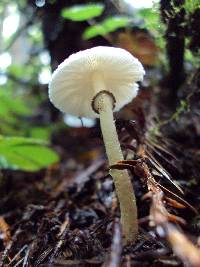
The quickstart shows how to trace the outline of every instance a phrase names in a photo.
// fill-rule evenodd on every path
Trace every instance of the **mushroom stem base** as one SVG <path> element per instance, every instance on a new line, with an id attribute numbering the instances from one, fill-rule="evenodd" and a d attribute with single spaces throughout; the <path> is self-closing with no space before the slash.
<path id="1" fill-rule="evenodd" d="M 121 222 L 125 243 L 131 242 L 135 241 L 138 233 L 137 209 L 135 196 L 132 185 L 130 177 L 126 170 L 111 170 L 110 173 L 113 178 L 117 196 L 120 204 L 121 218 Z M 95 102 L 95 106 L 99 113 L 100 121 L 101 128 L 109 164 L 112 165 L 119 161 L 124 159 L 121 148 L 119 142 L 112 111 L 113 105 L 113 100 L 109 94 L 102 92 L 103 93 L 98 95 L 94 100 Z"/>

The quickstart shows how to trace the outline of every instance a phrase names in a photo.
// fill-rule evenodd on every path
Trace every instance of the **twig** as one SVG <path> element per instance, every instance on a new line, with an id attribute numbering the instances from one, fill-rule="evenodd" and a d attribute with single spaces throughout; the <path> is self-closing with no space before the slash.
<path id="1" fill-rule="evenodd" d="M 4 263 L 6 259 L 8 256 L 8 254 L 13 244 L 17 237 L 21 232 L 22 231 L 21 228 L 18 228 L 15 233 L 14 235 L 6 247 L 2 255 L 2 257 L 0 263 L 0 267 L 3 267 L 4 265 Z"/>
<path id="2" fill-rule="evenodd" d="M 28 259 L 30 250 L 29 247 L 28 247 L 26 251 L 25 258 L 24 256 L 24 261 L 22 267 L 27 267 L 28 265 Z"/>
<path id="3" fill-rule="evenodd" d="M 15 253 L 15 255 L 7 266 L 8 267 L 10 267 L 13 263 L 13 262 L 17 260 L 18 256 L 27 248 L 27 245 L 24 245 L 17 253 L 16 255 Z"/>
<path id="4" fill-rule="evenodd" d="M 52 254 L 51 255 L 49 261 L 49 263 L 53 263 L 55 257 L 57 256 L 63 245 L 64 244 L 66 235 L 69 229 L 69 220 L 67 217 L 66 219 L 62 225 L 61 225 L 59 234 L 58 235 L 58 236 L 60 239 L 57 243 Z"/>
<path id="5" fill-rule="evenodd" d="M 18 266 L 23 262 L 24 258 L 20 259 L 13 267 L 17 267 Z"/>
<path id="6" fill-rule="evenodd" d="M 36 267 L 40 265 L 52 251 L 54 249 L 52 247 L 48 247 L 38 258 L 33 266 Z"/>
<path id="7" fill-rule="evenodd" d="M 120 262 L 122 250 L 122 234 L 121 232 L 119 220 L 116 220 L 114 224 L 114 234 L 112 243 L 110 256 L 108 261 L 102 266 L 104 267 L 116 267 L 120 266 Z"/>

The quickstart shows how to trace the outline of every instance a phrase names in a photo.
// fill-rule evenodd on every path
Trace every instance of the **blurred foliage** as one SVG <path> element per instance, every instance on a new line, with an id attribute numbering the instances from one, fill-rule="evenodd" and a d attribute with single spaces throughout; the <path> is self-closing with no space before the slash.
<path id="1" fill-rule="evenodd" d="M 28 117 L 33 114 L 30 106 L 27 105 L 26 97 L 18 95 L 19 96 L 15 96 L 10 92 L 12 91 L 0 90 L 0 132 L 12 136 L 10 137 L 0 135 L 0 168 L 19 169 L 29 171 L 36 171 L 58 161 L 58 155 L 51 149 L 47 147 L 47 142 L 40 140 L 38 138 L 45 140 L 48 140 L 50 135 L 50 128 L 44 127 L 35 127 L 29 123 Z M 17 136 L 13 137 L 14 134 L 19 135 L 25 135 L 25 134 L 38 139 L 15 137 Z"/>
<path id="2" fill-rule="evenodd" d="M 0 91 L 0 132 L 5 135 L 0 135 L 0 168 L 4 169 L 7 168 L 15 170 L 15 169 L 19 169 L 27 171 L 36 171 L 58 161 L 58 155 L 51 149 L 47 147 L 47 140 L 49 140 L 52 128 L 46 126 L 41 127 L 35 126 L 31 124 L 29 120 L 30 116 L 33 115 L 33 111 L 30 105 L 30 96 L 23 94 L 22 95 L 14 93 L 12 89 L 8 90 L 8 86 L 6 91 L 3 87 Z M 37 139 L 12 136 L 14 135 L 22 135 L 31 136 Z M 38 139 L 43 139 L 43 141 Z"/>
<path id="3" fill-rule="evenodd" d="M 37 116 L 40 116 L 40 106 L 47 98 L 46 89 L 40 90 L 43 86 L 39 81 L 41 73 L 48 69 L 50 74 L 50 67 L 48 62 L 43 63 L 44 45 L 42 39 L 42 33 L 38 22 L 31 24 L 34 20 L 29 13 L 23 15 L 22 11 L 27 5 L 26 1 L 19 1 L 14 2 L 3 0 L 0 4 L 0 24 L 3 30 L 0 35 L 1 41 L 1 45 L 0 64 L 0 169 L 6 169 L 30 171 L 37 171 L 48 166 L 58 161 L 58 155 L 48 145 L 53 128 L 47 123 L 37 119 Z M 13 18 L 15 23 L 13 31 L 12 26 L 13 22 Z M 4 32 L 9 25 L 9 28 Z"/>
<path id="4" fill-rule="evenodd" d="M 137 20 L 139 20 L 142 27 L 150 31 L 154 35 L 156 36 L 156 40 L 160 47 L 164 48 L 164 40 L 163 36 L 164 28 L 164 24 L 161 22 L 159 12 L 159 6 L 155 3 L 153 8 L 143 8 L 136 10 L 132 16 L 117 15 L 108 17 L 98 23 L 94 21 L 90 22 L 89 19 L 102 15 L 103 10 L 104 8 L 102 4 L 86 4 L 82 5 L 76 5 L 69 8 L 63 8 L 62 15 L 65 19 L 69 19 L 75 21 L 89 21 L 89 24 L 93 24 L 91 26 L 87 27 L 83 34 L 83 38 L 86 40 L 93 38 L 99 35 L 104 36 L 121 28 L 125 28 L 132 25 L 137 25 Z"/>
<path id="5" fill-rule="evenodd" d="M 156 4 L 154 4 L 153 8 L 143 8 L 138 10 L 135 15 L 137 19 L 141 21 L 142 24 L 141 27 L 147 30 L 155 37 L 155 41 L 157 45 L 160 49 L 164 50 L 165 46 L 164 31 L 165 33 L 166 28 L 162 21 L 161 20 L 159 12 L 159 6 Z"/>
<path id="6" fill-rule="evenodd" d="M 185 0 L 184 7 L 186 11 L 187 12 L 192 13 L 195 9 L 200 8 L 200 1 L 198 0 Z"/>
<path id="7" fill-rule="evenodd" d="M 113 45 L 122 45 L 121 47 L 126 49 L 130 52 L 137 56 L 143 64 L 152 65 L 157 64 L 160 60 L 160 63 L 166 64 L 164 56 L 165 41 L 163 35 L 164 37 L 165 26 L 162 22 L 160 18 L 159 5 L 154 3 L 153 8 L 145 8 L 135 9 L 132 14 L 120 14 L 109 16 L 102 18 L 103 8 L 100 13 L 100 9 L 99 4 L 93 4 L 93 11 L 90 9 L 88 13 L 87 10 L 91 5 L 84 4 L 79 6 L 75 5 L 68 8 L 63 8 L 62 15 L 65 19 L 69 19 L 73 21 L 87 21 L 89 25 L 83 32 L 82 37 L 84 40 L 88 40 L 94 38 L 98 36 L 102 36 L 107 40 Z M 146 30 L 155 38 L 155 42 L 154 40 L 143 35 L 144 39 L 140 34 L 140 38 L 137 34 L 130 35 L 130 29 L 134 28 L 134 27 Z M 112 33 L 117 32 L 118 38 L 114 40 L 112 34 Z M 100 16 L 97 22 L 94 18 Z M 144 48 L 142 53 L 138 50 Z M 124 33 L 123 39 L 121 38 L 123 31 Z M 99 11 L 99 15 L 97 15 L 97 11 Z M 86 13 L 89 14 L 87 18 Z M 158 59 L 158 53 L 159 54 L 159 61 Z M 135 36 L 137 40 L 133 37 Z M 120 29 L 122 32 L 119 32 Z M 91 17 L 93 18 L 91 21 Z"/>
<path id="8" fill-rule="evenodd" d="M 195 53 L 194 53 L 189 49 L 188 45 L 190 41 L 190 39 L 188 38 L 186 38 L 186 42 L 185 57 L 185 61 L 192 65 L 194 67 L 199 68 L 200 64 L 200 49 Z"/>
<path id="9" fill-rule="evenodd" d="M 19 95 L 18 96 L 14 95 L 7 87 L 6 90 L 0 90 L 0 123 L 1 121 L 0 128 L 0 133 L 3 134 L 9 135 L 16 134 L 22 134 L 23 132 L 22 127 L 23 121 L 21 121 L 21 119 L 24 115 L 24 117 L 31 115 L 31 110 L 26 103 L 25 98 Z"/>
<path id="10" fill-rule="evenodd" d="M 106 36 L 106 35 L 119 29 L 128 26 L 129 22 L 130 22 L 130 18 L 125 16 L 113 16 L 107 18 L 100 23 L 90 26 L 84 31 L 83 35 L 83 39 L 87 40 L 95 37 L 99 35 Z"/>
<path id="11" fill-rule="evenodd" d="M 43 141 L 35 139 L 18 137 L 8 137 L 0 136 L 0 169 L 6 169 L 19 170 L 17 169 L 28 171 L 37 171 L 49 165 L 58 161 L 58 155 L 45 145 L 48 145 Z"/>
<path id="12" fill-rule="evenodd" d="M 88 20 L 101 15 L 104 9 L 104 6 L 105 5 L 96 3 L 97 4 L 92 4 L 76 5 L 69 8 L 64 8 L 62 11 L 62 17 L 66 19 L 69 19 L 75 21 L 81 21 Z"/>
<path id="13" fill-rule="evenodd" d="M 175 6 L 171 0 L 171 3 L 176 14 L 177 13 L 178 13 L 183 6 L 184 10 L 185 8 L 186 14 L 187 16 L 189 13 L 193 13 L 197 8 L 200 8 L 200 1 L 198 0 L 185 0 L 182 7 L 181 4 L 180 6 Z M 172 14 L 168 14 L 168 16 L 172 16 Z"/>
<path id="14" fill-rule="evenodd" d="M 104 5 L 102 4 L 97 3 L 95 4 L 91 4 L 75 5 L 69 8 L 64 8 L 62 11 L 62 17 L 66 19 L 69 19 L 73 21 L 88 21 L 91 26 L 87 27 L 85 31 L 83 33 L 83 39 L 87 40 L 95 37 L 101 35 L 101 36 L 105 36 L 111 32 L 118 30 L 116 29 L 127 27 L 130 21 L 130 18 L 126 16 L 114 16 L 108 17 L 101 22 L 99 23 L 94 23 L 94 21 L 91 22 L 90 20 L 95 17 L 100 16 L 104 10 Z"/>
<path id="15" fill-rule="evenodd" d="M 159 10 L 160 8 L 159 3 L 154 3 L 152 8 L 142 8 L 134 10 L 133 14 L 128 16 L 122 15 L 109 16 L 100 21 L 90 20 L 96 17 L 101 16 L 104 10 L 104 5 L 97 3 L 95 4 L 87 4 L 71 6 L 70 8 L 66 8 L 62 10 L 62 15 L 65 19 L 69 19 L 75 21 L 87 21 L 90 25 L 84 31 L 82 36 L 84 40 L 88 40 L 95 37 L 99 36 L 103 36 L 107 39 L 110 33 L 117 31 L 118 29 L 131 27 L 138 26 L 142 29 L 148 30 L 150 34 L 155 37 L 155 41 L 156 45 L 160 50 L 159 57 L 160 61 L 163 65 L 167 65 L 165 54 L 166 41 L 164 35 L 166 30 L 166 26 L 161 19 Z M 200 0 L 185 0 L 183 7 L 186 12 L 186 21 L 189 20 L 189 15 L 195 10 L 200 7 Z M 199 65 L 199 56 L 194 55 L 186 45 L 185 56 L 186 61 L 197 66 Z M 173 6 L 175 12 L 179 12 L 181 7 Z M 108 38 L 111 43 L 112 39 Z M 168 14 L 169 18 L 172 14 Z M 186 38 L 186 44 L 188 39 Z M 181 25 L 184 27 L 186 25 Z M 197 54 L 200 55 L 200 52 Z"/>

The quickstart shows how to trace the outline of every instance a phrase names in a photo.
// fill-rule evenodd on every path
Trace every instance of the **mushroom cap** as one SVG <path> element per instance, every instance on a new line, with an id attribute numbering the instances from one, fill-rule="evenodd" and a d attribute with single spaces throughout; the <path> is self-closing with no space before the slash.
<path id="1" fill-rule="evenodd" d="M 136 58 L 126 50 L 119 48 L 99 46 L 72 54 L 72 55 L 62 62 L 54 72 L 51 80 L 49 84 L 49 97 L 51 102 L 59 109 L 63 112 L 73 115 L 82 117 L 96 118 L 100 116 L 92 110 L 91 103 L 94 97 L 100 90 L 94 86 L 96 74 L 103 80 L 104 88 L 101 89 L 111 92 L 114 96 L 116 101 L 114 111 L 120 110 L 124 105 L 128 103 L 137 95 L 138 85 L 136 82 L 141 81 L 145 72 L 142 65 L 137 58 Z"/>

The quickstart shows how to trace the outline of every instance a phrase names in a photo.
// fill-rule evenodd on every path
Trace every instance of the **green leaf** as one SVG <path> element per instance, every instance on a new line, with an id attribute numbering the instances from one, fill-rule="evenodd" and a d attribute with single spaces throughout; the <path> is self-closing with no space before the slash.
<path id="1" fill-rule="evenodd" d="M 130 18 L 125 16 L 113 16 L 101 21 L 103 22 L 95 25 L 87 27 L 83 34 L 83 39 L 86 40 L 93 38 L 99 35 L 105 35 L 111 32 L 113 32 L 120 28 L 123 28 L 127 26 L 130 22 Z"/>
<path id="2" fill-rule="evenodd" d="M 93 38 L 99 35 L 102 35 L 103 36 L 107 34 L 107 32 L 105 28 L 100 24 L 95 24 L 97 25 L 87 27 L 83 34 L 83 39 L 86 40 Z"/>
<path id="3" fill-rule="evenodd" d="M 31 128 L 30 129 L 30 136 L 33 138 L 45 140 L 49 140 L 50 136 L 50 135 L 52 131 L 51 127 L 44 127 L 46 126 L 40 127 L 36 126 Z"/>
<path id="4" fill-rule="evenodd" d="M 111 32 L 115 31 L 120 28 L 122 28 L 128 26 L 129 22 L 130 22 L 130 18 L 125 16 L 113 16 L 108 18 L 103 21 L 103 27 L 106 28 L 107 32 Z"/>
<path id="5" fill-rule="evenodd" d="M 200 8 L 200 1 L 198 0 L 186 0 L 184 3 L 184 8 L 185 8 L 187 12 L 191 13 L 195 11 L 196 9 Z"/>
<path id="6" fill-rule="evenodd" d="M 83 21 L 88 20 L 101 15 L 104 9 L 104 5 L 99 3 L 95 3 L 97 4 L 90 4 L 76 5 L 69 8 L 64 8 L 61 13 L 62 17 L 66 19 L 69 19 L 75 21 Z"/>
<path id="7" fill-rule="evenodd" d="M 54 163 L 59 160 L 58 155 L 51 149 L 47 147 L 47 143 L 41 140 L 34 139 L 30 138 L 16 137 L 8 137 L 0 136 L 0 168 L 4 169 L 8 169 L 30 171 L 37 171 L 48 166 L 49 165 Z"/>

